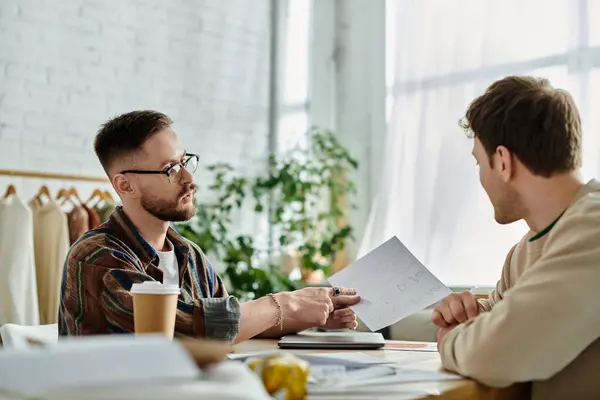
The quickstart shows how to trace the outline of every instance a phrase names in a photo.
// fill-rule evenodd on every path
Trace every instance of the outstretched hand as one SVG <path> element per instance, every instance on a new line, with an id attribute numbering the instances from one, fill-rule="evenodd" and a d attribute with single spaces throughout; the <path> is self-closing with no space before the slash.
<path id="1" fill-rule="evenodd" d="M 329 316 L 323 328 L 328 329 L 355 329 L 358 325 L 356 316 L 353 310 L 348 307 L 360 303 L 361 297 L 356 295 L 356 289 L 350 289 L 340 288 L 340 296 L 332 296 L 332 302 L 334 306 L 334 311 Z"/>

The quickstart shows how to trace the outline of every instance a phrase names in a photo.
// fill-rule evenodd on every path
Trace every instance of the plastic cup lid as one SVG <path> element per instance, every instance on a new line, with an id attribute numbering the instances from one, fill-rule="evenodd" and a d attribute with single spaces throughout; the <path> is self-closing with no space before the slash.
<path id="1" fill-rule="evenodd" d="M 180 289 L 175 285 L 164 285 L 160 282 L 156 281 L 147 281 L 142 283 L 134 283 L 131 288 L 130 292 L 134 294 L 161 294 L 168 295 L 175 294 L 180 295 Z"/>

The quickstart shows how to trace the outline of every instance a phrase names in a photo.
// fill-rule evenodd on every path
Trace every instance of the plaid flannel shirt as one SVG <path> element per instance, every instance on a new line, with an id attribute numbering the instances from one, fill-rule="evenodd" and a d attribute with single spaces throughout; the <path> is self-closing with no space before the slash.
<path id="1" fill-rule="evenodd" d="M 133 306 L 132 297 L 129 291 L 133 283 L 155 280 L 162 282 L 162 272 L 158 267 L 159 261 L 157 253 L 141 235 L 119 206 L 106 223 L 86 233 L 71 247 L 64 267 L 58 320 L 60 335 L 83 335 L 134 332 Z M 166 237 L 172 242 L 179 267 L 181 293 L 178 299 L 175 332 L 176 336 L 208 337 L 218 339 L 233 340 L 239 331 L 240 307 L 236 299 L 228 295 L 221 279 L 214 271 L 200 248 L 170 228 Z"/>

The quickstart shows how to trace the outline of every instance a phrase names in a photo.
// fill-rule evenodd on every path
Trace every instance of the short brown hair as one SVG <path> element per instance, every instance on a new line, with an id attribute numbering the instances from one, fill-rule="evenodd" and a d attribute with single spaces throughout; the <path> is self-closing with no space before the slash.
<path id="1" fill-rule="evenodd" d="M 522 76 L 510 76 L 494 82 L 483 94 L 472 102 L 460 124 L 470 137 L 478 137 L 489 156 L 495 153 L 498 146 L 504 146 L 515 155 L 533 174 L 548 177 L 573 170 L 581 166 L 581 124 L 579 112 L 571 95 L 566 91 L 552 87 L 547 79 Z"/>
<path id="2" fill-rule="evenodd" d="M 108 175 L 110 166 L 118 159 L 141 149 L 144 143 L 153 135 L 159 131 L 170 126 L 173 122 L 169 117 L 162 113 L 150 110 L 143 110 L 139 111 L 134 111 L 114 117 L 102 125 L 96 136 L 94 144 L 95 151 L 103 167 Z"/>

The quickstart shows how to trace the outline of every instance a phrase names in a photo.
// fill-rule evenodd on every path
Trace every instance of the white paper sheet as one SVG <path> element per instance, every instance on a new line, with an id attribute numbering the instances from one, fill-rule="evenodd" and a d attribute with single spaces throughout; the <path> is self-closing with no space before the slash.
<path id="1" fill-rule="evenodd" d="M 372 385 L 387 385 L 403 383 L 426 382 L 456 380 L 465 379 L 459 375 L 445 372 L 426 371 L 401 368 L 381 367 L 374 366 L 359 370 L 351 371 L 340 377 L 336 380 L 323 385 L 316 385 L 323 387 L 335 387 L 339 388 L 360 386 L 361 387 Z"/>
<path id="2" fill-rule="evenodd" d="M 17 397 L 3 397 L 0 390 L 0 400 L 22 400 L 29 399 L 58 400 L 167 400 L 175 399 L 182 400 L 214 399 L 223 400 L 274 400 L 265 391 L 263 383 L 257 375 L 241 363 L 226 361 L 205 368 L 202 377 L 198 379 L 175 379 L 158 380 L 154 379 L 114 382 L 98 386 L 89 386 L 50 390 L 36 395 Z"/>
<path id="3" fill-rule="evenodd" d="M 333 286 L 355 288 L 362 299 L 360 303 L 351 307 L 372 332 L 386 327 L 438 301 L 452 292 L 438 279 L 395 237 L 389 240 L 368 254 L 353 263 L 328 279 L 329 283 Z"/>
<path id="4" fill-rule="evenodd" d="M 178 342 L 154 335 L 141 336 L 127 335 L 98 335 L 83 337 L 71 337 L 62 339 L 54 346 L 26 349 L 28 350 L 10 349 L 0 351 L 0 392 L 4 390 L 21 394 L 37 394 L 53 390 L 124 384 L 138 381 L 167 382 L 180 382 L 198 379 L 202 374 L 187 352 Z"/>
<path id="5" fill-rule="evenodd" d="M 325 387 L 344 386 L 355 384 L 359 382 L 367 382 L 395 375 L 395 368 L 387 366 L 369 366 L 364 368 L 354 369 L 345 369 L 342 371 L 326 371 L 327 366 L 319 366 L 313 367 L 311 364 L 311 375 L 314 379 L 312 385 Z M 325 369 L 324 373 L 320 370 L 321 368 Z"/>
<path id="6" fill-rule="evenodd" d="M 296 354 L 296 356 L 303 358 L 313 364 L 330 364 L 341 365 L 352 368 L 386 364 L 391 364 L 392 362 L 383 358 L 361 352 L 337 352 L 335 353 L 325 353 L 303 354 Z"/>
<path id="7" fill-rule="evenodd" d="M 335 352 L 331 353 L 294 353 L 294 356 L 301 358 L 315 365 L 336 365 L 351 368 L 358 368 L 376 365 L 391 364 L 392 362 L 383 358 L 375 356 L 362 352 Z M 234 360 L 243 361 L 251 357 L 262 357 L 279 353 L 283 353 L 286 351 L 267 351 L 253 354 L 232 354 L 228 355 L 229 359 Z"/>

